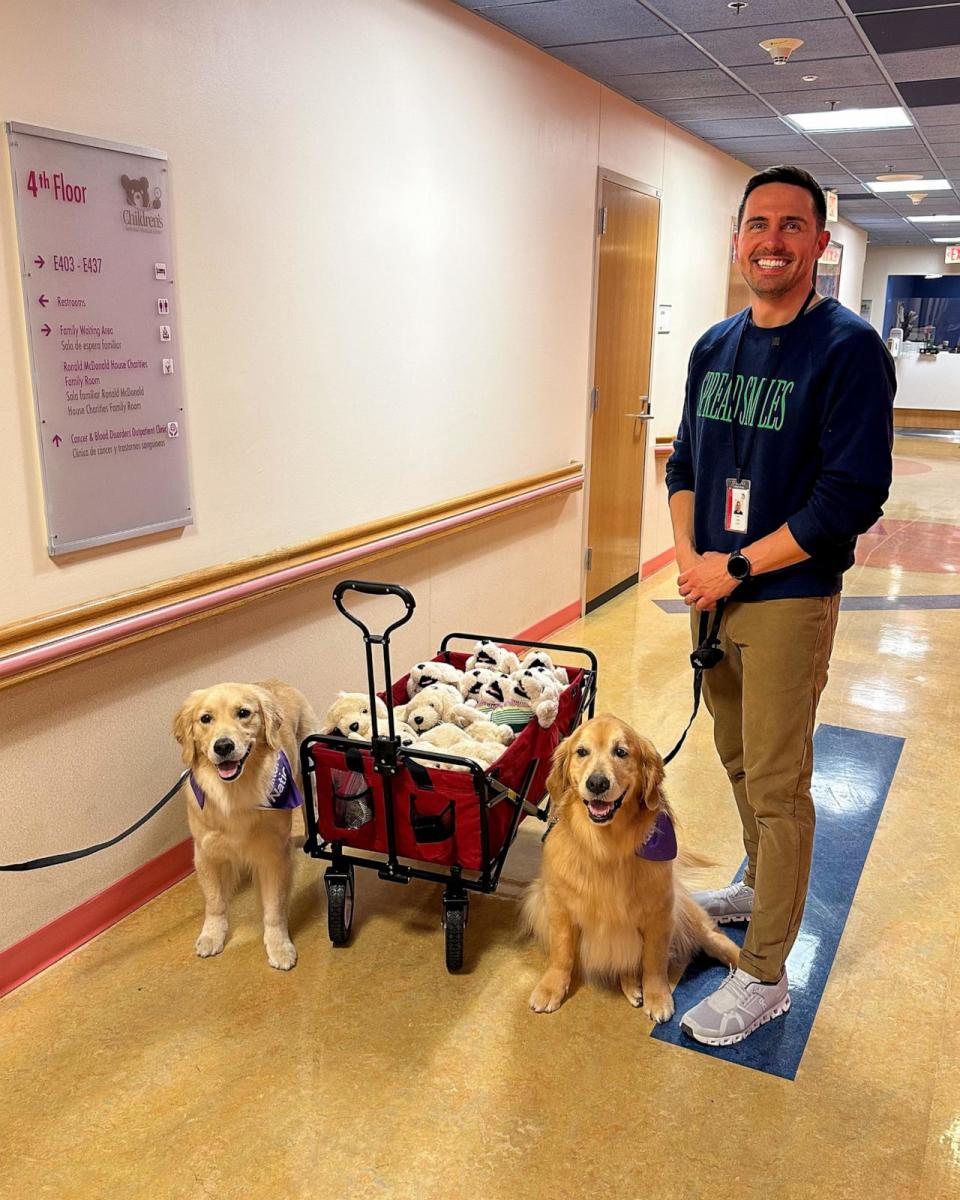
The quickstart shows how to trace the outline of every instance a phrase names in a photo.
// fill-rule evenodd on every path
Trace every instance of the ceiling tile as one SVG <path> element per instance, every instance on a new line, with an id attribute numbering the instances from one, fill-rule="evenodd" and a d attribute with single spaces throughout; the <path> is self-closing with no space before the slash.
<path id="1" fill-rule="evenodd" d="M 919 122 L 924 131 L 928 132 L 942 126 L 949 126 L 956 130 L 960 129 L 960 103 L 947 104 L 913 108 L 913 115 Z"/>
<path id="2" fill-rule="evenodd" d="M 729 147 L 734 149 L 778 153 L 792 151 L 806 151 L 818 154 L 823 154 L 815 147 L 811 146 L 807 140 L 784 129 L 782 133 L 752 138 L 712 138 L 714 144 L 724 148 Z"/>
<path id="3" fill-rule="evenodd" d="M 754 66 L 742 66 L 737 69 L 737 74 L 744 83 L 761 94 L 787 91 L 793 89 L 802 90 L 815 85 L 803 83 L 801 76 L 805 74 L 817 74 L 816 87 L 820 89 L 842 86 L 858 86 L 885 83 L 882 73 L 861 45 L 859 54 L 840 58 L 799 61 L 793 59 L 787 64 L 776 66 L 771 62 Z"/>
<path id="4" fill-rule="evenodd" d="M 690 33 L 709 30 L 738 29 L 758 25 L 766 25 L 783 20 L 783 0 L 750 0 L 749 6 L 738 13 L 730 9 L 726 3 L 719 4 L 714 0 L 652 0 L 658 11 Z M 799 0 L 792 8 L 799 19 L 804 21 L 822 18 L 836 18 L 842 15 L 836 0 Z"/>
<path id="5" fill-rule="evenodd" d="M 752 138 L 767 135 L 776 136 L 791 132 L 777 116 L 769 115 L 765 118 L 747 118 L 739 117 L 731 119 L 709 120 L 684 119 L 680 123 L 690 131 L 711 142 L 724 138 Z"/>
<path id="6" fill-rule="evenodd" d="M 897 86 L 905 102 L 913 108 L 922 109 L 927 107 L 960 104 L 960 77 L 949 77 L 920 80 L 901 80 Z"/>
<path id="7" fill-rule="evenodd" d="M 553 49 L 551 53 L 563 61 L 597 79 L 607 79 L 620 75 L 680 71 L 707 67 L 712 64 L 696 48 L 679 36 L 668 36 L 571 45 Z"/>
<path id="8" fill-rule="evenodd" d="M 748 94 L 740 95 L 661 100 L 657 99 L 646 99 L 645 106 L 672 121 L 720 119 L 738 117 L 760 117 L 772 115 L 764 103 Z"/>
<path id="9" fill-rule="evenodd" d="M 940 48 L 886 54 L 882 56 L 883 63 L 895 82 L 952 78 L 958 75 L 958 51 L 956 47 L 938 47 Z"/>
<path id="10" fill-rule="evenodd" d="M 904 147 L 916 149 L 919 153 L 923 152 L 922 143 L 918 133 L 912 128 L 900 128 L 883 130 L 841 133 L 817 133 L 811 135 L 817 143 L 842 158 L 844 150 L 867 148 L 874 149 L 879 153 L 888 149 L 902 151 Z"/>
<path id="11" fill-rule="evenodd" d="M 905 9 L 938 7 L 943 4 L 945 0 L 847 0 L 851 11 L 857 14 Z M 948 4 L 952 0 L 947 0 Z"/>
<path id="12" fill-rule="evenodd" d="M 691 70 L 649 74 L 624 74 L 609 77 L 609 82 L 621 92 L 641 102 L 650 99 L 687 99 L 705 96 L 715 97 L 740 94 L 743 90 L 723 72 L 717 69 L 704 70 Z"/>
<path id="13" fill-rule="evenodd" d="M 829 110 L 831 100 L 836 102 L 836 107 L 840 109 L 859 107 L 884 107 L 898 105 L 898 100 L 887 84 L 854 87 L 824 88 L 810 84 L 791 91 L 763 93 L 765 99 L 783 113 Z"/>
<path id="14" fill-rule="evenodd" d="M 871 43 L 878 53 L 908 52 L 939 47 L 960 45 L 960 5 L 943 4 L 935 8 L 915 8 L 905 11 L 891 11 L 859 16 L 859 22 Z"/>
<path id="15" fill-rule="evenodd" d="M 511 4 L 480 12 L 502 26 L 542 47 L 671 34 L 672 30 L 633 0 L 592 0 L 587 6 L 579 0 L 543 0 L 536 4 Z"/>
<path id="16" fill-rule="evenodd" d="M 865 180 L 873 180 L 877 175 L 891 173 L 887 168 L 892 166 L 895 172 L 919 172 L 928 173 L 936 170 L 935 163 L 928 157 L 921 159 L 906 159 L 886 158 L 882 155 L 854 158 L 845 156 L 842 160 L 844 166 Z"/>
<path id="17" fill-rule="evenodd" d="M 805 43 L 791 55 L 791 62 L 799 64 L 806 60 L 862 54 L 864 47 L 851 23 L 844 18 L 833 20 L 807 21 L 802 20 L 786 24 L 774 24 L 729 30 L 698 33 L 695 40 L 728 67 L 763 65 L 768 55 L 759 45 L 760 41 L 780 37 L 794 37 L 802 39 Z M 772 69 L 778 69 L 770 62 Z"/>
<path id="18" fill-rule="evenodd" d="M 455 0 L 455 2 L 468 9 L 481 12 L 485 9 L 496 9 L 501 7 L 514 6 L 518 4 L 525 4 L 542 3 L 542 0 Z"/>

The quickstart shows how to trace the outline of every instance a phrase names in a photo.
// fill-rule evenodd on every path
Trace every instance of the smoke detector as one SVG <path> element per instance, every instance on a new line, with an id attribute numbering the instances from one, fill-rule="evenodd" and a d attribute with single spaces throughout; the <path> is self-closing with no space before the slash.
<path id="1" fill-rule="evenodd" d="M 928 193 L 922 192 L 911 192 L 907 193 L 907 197 L 911 200 L 914 205 L 918 205 L 926 198 Z"/>
<path id="2" fill-rule="evenodd" d="M 792 53 L 804 44 L 803 40 L 794 38 L 777 38 L 764 41 L 758 44 L 771 56 L 774 65 L 783 65 L 787 63 Z"/>

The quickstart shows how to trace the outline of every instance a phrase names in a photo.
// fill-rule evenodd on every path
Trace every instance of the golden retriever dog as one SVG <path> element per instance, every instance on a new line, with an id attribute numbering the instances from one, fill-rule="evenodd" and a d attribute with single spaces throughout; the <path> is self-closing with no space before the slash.
<path id="1" fill-rule="evenodd" d="M 640 856 L 659 823 L 673 817 L 663 791 L 663 761 L 651 743 L 617 718 L 605 714 L 583 724 L 557 748 L 547 786 L 552 802 L 555 822 L 545 842 L 541 873 L 524 898 L 524 920 L 548 951 L 548 966 L 530 997 L 529 1006 L 537 1013 L 556 1011 L 567 994 L 577 959 L 585 977 L 618 982 L 625 997 L 655 1022 L 668 1021 L 675 1011 L 667 975 L 671 967 L 680 975 L 698 949 L 736 968 L 740 950 L 688 894 L 674 867 L 698 863 L 690 854 L 658 861 Z"/>
<path id="2" fill-rule="evenodd" d="M 299 743 L 320 725 L 307 699 L 295 689 L 276 680 L 260 684 L 225 683 L 192 692 L 174 718 L 173 731 L 191 773 L 187 804 L 188 821 L 194 842 L 194 862 L 205 901 L 205 919 L 195 947 L 198 957 L 210 957 L 223 951 L 228 931 L 227 905 L 241 867 L 251 867 L 258 882 L 263 907 L 264 943 L 270 966 L 287 971 L 296 964 L 297 954 L 288 932 L 288 908 L 292 879 L 291 831 L 292 810 L 302 792 L 299 761 Z"/>

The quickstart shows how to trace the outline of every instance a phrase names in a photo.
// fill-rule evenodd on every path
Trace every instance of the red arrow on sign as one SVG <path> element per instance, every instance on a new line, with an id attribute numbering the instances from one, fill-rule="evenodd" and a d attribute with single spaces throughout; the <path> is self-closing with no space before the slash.
<path id="1" fill-rule="evenodd" d="M 52 440 L 55 446 L 59 447 L 62 440 L 59 434 L 55 434 Z"/>
<path id="2" fill-rule="evenodd" d="M 51 327 L 47 324 L 41 327 L 41 332 L 47 337 L 51 334 Z"/>
<path id="3" fill-rule="evenodd" d="M 49 301 L 45 294 L 41 294 L 38 299 L 38 303 L 45 308 Z"/>
<path id="4" fill-rule="evenodd" d="M 41 269 L 45 266 L 45 261 L 42 256 L 43 255 L 38 255 L 33 261 L 36 266 Z"/>

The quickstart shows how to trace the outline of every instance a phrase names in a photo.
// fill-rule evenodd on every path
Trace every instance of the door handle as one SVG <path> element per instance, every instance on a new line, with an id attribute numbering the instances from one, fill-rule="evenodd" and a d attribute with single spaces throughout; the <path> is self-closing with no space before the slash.
<path id="1" fill-rule="evenodd" d="M 624 415 L 638 420 L 649 421 L 653 419 L 653 413 L 625 413 Z"/>

